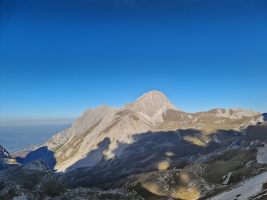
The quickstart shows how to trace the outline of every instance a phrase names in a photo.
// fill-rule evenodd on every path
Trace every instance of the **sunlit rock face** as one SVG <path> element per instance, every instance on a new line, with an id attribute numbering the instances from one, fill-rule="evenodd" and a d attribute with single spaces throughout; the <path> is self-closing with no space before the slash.
<path id="1" fill-rule="evenodd" d="M 164 94 L 158 91 L 153 91 L 143 95 L 143 96 L 137 99 L 134 103 L 128 104 L 119 109 L 116 109 L 104 106 L 85 112 L 83 116 L 76 121 L 71 128 L 56 135 L 49 140 L 45 145 L 49 147 L 50 149 L 55 150 L 55 156 L 58 162 L 57 161 L 56 169 L 60 171 L 65 171 L 72 165 L 76 167 L 90 167 L 95 165 L 100 162 L 102 158 L 113 159 L 115 149 L 118 156 L 123 149 L 119 144 L 124 143 L 129 144 L 133 142 L 132 135 L 144 133 L 150 131 L 156 130 L 158 125 L 163 122 L 163 114 L 169 109 L 176 109 L 168 100 Z M 89 159 L 86 158 L 88 153 L 98 149 L 98 144 L 106 138 L 109 138 L 110 142 L 103 152 L 95 154 Z M 69 169 L 75 169 L 73 167 Z"/>
<path id="2" fill-rule="evenodd" d="M 260 114 L 256 112 L 251 110 L 239 109 L 215 109 L 212 111 L 216 113 L 216 116 L 221 117 L 232 119 L 240 119 L 244 117 L 251 117 L 256 115 L 258 114 Z"/>
<path id="3" fill-rule="evenodd" d="M 135 101 L 118 108 L 103 106 L 88 110 L 67 129 L 53 136 L 43 145 L 27 154 L 25 158 L 20 158 L 22 166 L 17 167 L 24 172 L 28 172 L 44 174 L 49 174 L 55 169 L 60 177 L 60 181 L 62 181 L 71 188 L 83 187 L 92 188 L 98 187 L 104 189 L 120 188 L 133 189 L 140 195 L 149 199 L 164 198 L 184 199 L 191 200 L 198 199 L 210 194 L 217 188 L 226 187 L 231 184 L 236 183 L 242 178 L 256 175 L 266 162 L 266 146 L 261 143 L 266 140 L 266 116 L 260 113 L 239 109 L 215 109 L 204 112 L 188 113 L 176 108 L 161 91 L 152 91 L 143 95 Z M 5 161 L 13 159 L 4 148 L 0 148 L 0 154 Z"/>
<path id="4" fill-rule="evenodd" d="M 141 135 L 150 132 L 158 132 L 177 131 L 177 135 L 184 140 L 200 147 L 204 147 L 213 140 L 208 136 L 220 129 L 229 130 L 238 130 L 260 122 L 264 119 L 260 113 L 238 109 L 216 109 L 205 112 L 189 113 L 178 110 L 161 91 L 151 91 L 143 95 L 134 102 L 127 104 L 121 108 L 114 108 L 106 106 L 101 106 L 87 111 L 79 118 L 75 121 L 71 127 L 57 134 L 48 140 L 43 146 L 47 146 L 49 150 L 53 151 L 56 162 L 55 169 L 58 171 L 68 171 L 83 167 L 93 167 L 103 161 L 117 159 L 124 156 L 126 146 L 134 143 L 137 135 Z M 197 136 L 193 135 L 180 136 L 179 129 L 194 129 L 202 132 Z M 108 143 L 99 147 L 99 144 L 108 139 Z M 166 164 L 162 164 L 157 168 L 168 168 Z"/>
<path id="5" fill-rule="evenodd" d="M 163 122 L 163 114 L 168 110 L 177 110 L 162 92 L 156 91 L 153 91 L 146 93 L 135 101 L 136 102 L 128 104 L 124 107 L 131 110 L 138 115 L 143 118 L 146 119 L 153 124 L 155 124 Z"/>

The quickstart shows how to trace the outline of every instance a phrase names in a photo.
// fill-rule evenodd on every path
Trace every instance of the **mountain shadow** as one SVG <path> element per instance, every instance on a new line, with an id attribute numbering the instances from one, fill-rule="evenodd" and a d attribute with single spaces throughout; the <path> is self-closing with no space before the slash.
<path id="1" fill-rule="evenodd" d="M 28 153 L 25 158 L 17 157 L 16 159 L 19 163 L 24 164 L 31 162 L 35 160 L 42 160 L 47 164 L 50 169 L 54 169 L 54 168 L 56 164 L 56 160 L 53 151 L 49 150 L 47 146 L 44 146 Z"/>
<path id="2" fill-rule="evenodd" d="M 113 153 L 114 157 L 111 159 L 106 159 L 102 152 L 108 149 L 109 138 L 105 138 L 98 146 L 98 149 L 88 153 L 87 157 L 82 160 L 86 160 L 102 154 L 102 158 L 94 167 L 79 167 L 80 161 L 77 162 L 67 169 L 67 173 L 63 174 L 63 178 L 70 186 L 75 187 L 81 186 L 86 187 L 94 187 L 107 188 L 111 187 L 114 181 L 133 174 L 137 174 L 155 171 L 165 170 L 175 168 L 181 168 L 200 159 L 205 155 L 218 150 L 224 150 L 226 146 L 233 144 L 235 142 L 238 146 L 238 140 L 241 136 L 240 132 L 229 130 L 231 131 L 220 130 L 216 133 L 207 136 L 210 141 L 206 143 L 204 135 L 200 130 L 188 129 L 186 130 L 182 130 L 163 132 L 149 132 L 133 135 L 133 142 L 129 144 L 127 143 L 118 143 L 116 149 Z M 213 140 L 215 134 L 220 143 Z"/>
<path id="3" fill-rule="evenodd" d="M 91 165 L 94 165 L 94 163 L 103 161 L 106 159 L 103 157 L 104 151 L 108 150 L 109 144 L 110 144 L 110 140 L 109 138 L 105 138 L 104 140 L 97 145 L 97 149 L 91 151 L 86 157 L 86 158 L 80 160 L 75 163 L 68 168 L 67 170 L 71 170 L 76 168 L 78 165 L 80 169 L 82 166 L 86 166 L 87 167 Z"/>
<path id="4" fill-rule="evenodd" d="M 261 124 L 260 124 L 257 126 L 250 126 L 246 129 L 246 133 L 245 138 L 247 141 L 252 141 L 257 140 L 262 141 L 267 140 L 267 123 L 265 122 Z"/>

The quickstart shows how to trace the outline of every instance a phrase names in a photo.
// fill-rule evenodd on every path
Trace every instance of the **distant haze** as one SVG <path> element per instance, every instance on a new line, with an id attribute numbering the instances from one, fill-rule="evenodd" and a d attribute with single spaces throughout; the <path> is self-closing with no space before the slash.
<path id="1" fill-rule="evenodd" d="M 3 118 L 5 119 L 0 119 L 0 127 L 13 126 L 21 126 L 44 125 L 59 125 L 70 124 L 75 120 L 73 119 L 52 119 L 54 118 L 46 119 L 41 119 L 43 118 L 37 119 L 26 118 L 16 119 L 7 119 Z"/>
<path id="2" fill-rule="evenodd" d="M 70 123 L 64 122 L 66 123 L 58 123 L 60 124 L 53 123 L 49 124 L 47 122 L 43 124 L 39 123 L 33 124 L 35 123 L 19 124 L 14 124 L 0 125 L 0 145 L 1 145 L 5 146 L 8 151 L 12 152 L 25 149 L 30 148 L 34 146 L 42 144 L 44 142 L 56 133 L 70 126 Z"/>

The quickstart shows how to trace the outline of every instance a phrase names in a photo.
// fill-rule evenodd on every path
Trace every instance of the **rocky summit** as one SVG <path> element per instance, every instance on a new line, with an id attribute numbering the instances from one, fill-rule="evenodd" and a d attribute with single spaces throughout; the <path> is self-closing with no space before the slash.
<path id="1" fill-rule="evenodd" d="M 114 108 L 107 106 L 102 106 L 85 111 L 70 127 L 55 135 L 42 145 L 28 153 L 24 158 L 16 158 L 20 164 L 6 170 L 2 169 L 0 180 L 6 192 L 2 192 L 2 196 L 8 196 L 13 189 L 17 195 L 30 198 L 73 199 L 200 199 L 234 199 L 236 195 L 254 197 L 263 192 L 260 187 L 258 192 L 250 192 L 240 189 L 238 194 L 225 193 L 249 178 L 259 176 L 267 170 L 267 149 L 266 114 L 242 109 L 228 109 L 216 108 L 208 111 L 189 113 L 175 107 L 161 91 L 151 91 L 143 95 L 133 102 L 125 104 L 122 108 Z M 0 151 L 0 159 L 14 159 L 1 146 Z M 26 181 L 27 174 L 38 178 Z M 261 186 L 265 183 L 264 179 L 257 182 Z M 54 184 L 56 188 L 49 188 L 50 184 Z M 30 191 L 34 191 L 35 197 Z"/>
<path id="2" fill-rule="evenodd" d="M 239 131 L 250 125 L 254 125 L 263 121 L 263 116 L 259 113 L 252 111 L 240 109 L 214 109 L 206 112 L 192 113 L 188 113 L 180 110 L 175 107 L 161 91 L 151 91 L 138 98 L 135 102 L 127 104 L 121 108 L 112 108 L 107 106 L 103 106 L 87 111 L 78 119 L 74 123 L 70 128 L 57 134 L 44 144 L 48 149 L 52 151 L 57 161 L 55 167 L 56 171 L 66 171 L 84 167 L 92 167 L 99 163 L 102 159 L 111 160 L 116 157 L 120 157 L 126 145 L 133 144 L 136 137 L 141 136 L 148 132 L 176 131 L 190 129 L 200 131 L 207 140 L 203 141 L 204 145 L 210 141 L 209 135 L 219 130 L 234 130 Z M 99 147 L 100 143 L 108 140 L 108 144 L 105 145 L 105 149 Z M 89 152 L 94 152 L 92 156 Z"/>

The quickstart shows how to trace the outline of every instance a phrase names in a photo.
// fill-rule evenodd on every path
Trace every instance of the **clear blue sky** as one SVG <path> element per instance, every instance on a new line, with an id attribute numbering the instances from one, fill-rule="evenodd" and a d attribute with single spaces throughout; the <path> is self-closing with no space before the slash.
<path id="1" fill-rule="evenodd" d="M 262 112 L 267 112 L 267 1 L 261 0 L 159 0 L 51 0 L 0 0 L 0 118 L 4 119 L 51 118 L 71 118 L 76 117 L 86 109 L 105 104 L 117 107 L 134 100 L 143 93 L 153 89 L 162 90 L 178 108 L 191 112 L 205 110 L 216 107 L 237 107 L 253 109 Z"/>

